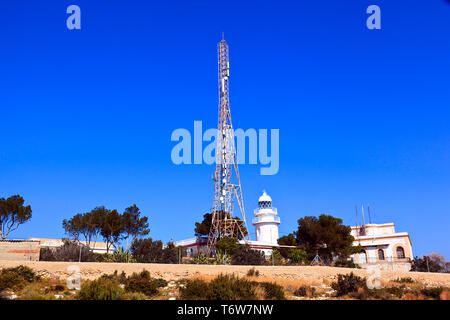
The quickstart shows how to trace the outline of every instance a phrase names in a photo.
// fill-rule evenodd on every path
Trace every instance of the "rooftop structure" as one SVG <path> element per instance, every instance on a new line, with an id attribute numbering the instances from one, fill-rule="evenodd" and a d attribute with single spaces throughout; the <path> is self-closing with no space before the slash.
<path id="1" fill-rule="evenodd" d="M 355 237 L 354 245 L 362 245 L 362 252 L 352 255 L 354 262 L 365 268 L 375 267 L 387 270 L 396 270 L 409 271 L 411 267 L 411 259 L 413 258 L 412 245 L 408 232 L 395 232 L 395 227 L 394 223 L 385 223 L 383 224 L 365 224 L 361 226 L 356 226 L 352 227 L 351 234 Z"/>

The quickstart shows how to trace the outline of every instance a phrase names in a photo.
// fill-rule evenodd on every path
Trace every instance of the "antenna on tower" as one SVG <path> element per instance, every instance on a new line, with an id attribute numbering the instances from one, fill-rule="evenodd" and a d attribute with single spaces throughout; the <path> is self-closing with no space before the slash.
<path id="1" fill-rule="evenodd" d="M 367 206 L 369 218 L 369 223 L 372 224 L 372 222 L 370 210 L 370 206 L 369 205 Z"/>
<path id="2" fill-rule="evenodd" d="M 363 224 L 363 225 L 367 224 L 365 222 L 364 209 L 364 205 L 362 205 L 362 210 Z"/>
<path id="3" fill-rule="evenodd" d="M 224 38 L 224 33 L 222 33 L 222 39 L 218 45 L 218 58 L 219 62 L 218 79 L 219 94 L 218 121 L 216 156 L 216 167 L 214 175 L 214 197 L 211 226 L 208 241 L 208 251 L 212 251 L 215 246 L 218 239 L 225 237 L 241 238 L 246 242 L 250 240 L 245 215 L 243 199 L 235 147 L 234 134 L 231 118 L 229 99 L 229 54 L 228 45 Z M 243 220 L 233 217 L 233 210 L 236 199 Z"/>

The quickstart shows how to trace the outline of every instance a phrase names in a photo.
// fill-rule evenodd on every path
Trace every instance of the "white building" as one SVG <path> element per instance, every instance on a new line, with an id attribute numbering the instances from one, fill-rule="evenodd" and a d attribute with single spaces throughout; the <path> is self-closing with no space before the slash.
<path id="1" fill-rule="evenodd" d="M 258 201 L 258 207 L 254 211 L 254 218 L 252 219 L 252 223 L 255 228 L 256 236 L 256 241 L 249 241 L 248 244 L 254 249 L 262 250 L 266 256 L 270 256 L 272 252 L 273 247 L 279 247 L 278 243 L 280 218 L 278 217 L 277 208 L 272 206 L 272 198 L 264 191 Z M 245 243 L 242 239 L 240 242 Z"/>
<path id="2" fill-rule="evenodd" d="M 60 239 L 35 238 L 30 238 L 27 240 L 32 241 L 39 241 L 40 243 L 40 248 L 47 248 L 54 249 L 60 247 L 64 245 L 64 240 Z M 90 245 L 90 249 L 95 253 L 102 253 L 102 254 L 107 252 L 107 244 L 104 242 L 91 242 Z M 112 246 L 109 250 L 110 254 L 114 252 L 114 248 Z M 86 245 L 88 244 L 84 241 L 80 241 L 81 244 Z"/>
<path id="3" fill-rule="evenodd" d="M 363 268 L 370 268 L 374 267 L 386 270 L 394 270 L 409 271 L 411 267 L 411 260 L 413 257 L 411 241 L 408 232 L 395 232 L 395 228 L 394 223 L 387 223 L 383 224 L 366 224 L 362 226 L 351 227 L 351 233 L 355 240 L 353 244 L 355 246 L 362 245 L 362 252 L 351 256 L 352 260 Z M 252 220 L 256 235 L 256 239 L 247 242 L 251 248 L 263 251 L 266 257 L 269 258 L 272 252 L 273 248 L 282 247 L 289 247 L 278 245 L 280 219 L 276 208 L 272 206 L 272 198 L 264 191 L 258 202 L 258 206 L 254 211 L 254 216 Z M 185 247 L 189 256 L 194 256 L 199 252 L 206 251 L 207 241 L 207 237 L 196 237 L 188 239 L 174 242 L 175 246 Z M 244 240 L 240 240 L 240 244 L 244 244 Z"/>
<path id="4" fill-rule="evenodd" d="M 258 199 L 258 208 L 254 210 L 254 218 L 252 219 L 252 223 L 255 228 L 256 232 L 256 242 L 272 245 L 277 245 L 277 240 L 279 237 L 278 226 L 280 223 L 280 219 L 277 215 L 277 209 L 272 206 L 272 200 L 270 196 L 264 191 L 262 196 Z"/>
<path id="5" fill-rule="evenodd" d="M 278 242 L 279 234 L 278 227 L 280 223 L 280 219 L 277 213 L 277 209 L 272 206 L 272 198 L 264 191 L 258 201 L 258 206 L 254 211 L 254 216 L 252 220 L 252 223 L 255 228 L 256 234 L 256 240 L 247 241 L 247 243 L 251 248 L 263 251 L 266 257 L 270 257 L 273 247 L 279 247 Z M 174 242 L 174 245 L 183 247 L 187 249 L 188 256 L 193 256 L 202 251 L 205 251 L 207 243 L 207 238 L 203 237 L 196 237 L 188 239 Z M 240 240 L 240 244 L 245 244 L 244 240 Z"/>
<path id="6" fill-rule="evenodd" d="M 411 241 L 408 232 L 395 232 L 395 228 L 394 223 L 386 223 L 384 224 L 366 224 L 362 226 L 352 227 L 351 235 L 355 238 L 354 246 L 361 245 L 363 250 L 359 253 L 351 256 L 354 262 L 364 268 L 369 268 L 374 267 L 385 270 L 409 271 L 411 267 L 411 260 L 413 257 Z"/>

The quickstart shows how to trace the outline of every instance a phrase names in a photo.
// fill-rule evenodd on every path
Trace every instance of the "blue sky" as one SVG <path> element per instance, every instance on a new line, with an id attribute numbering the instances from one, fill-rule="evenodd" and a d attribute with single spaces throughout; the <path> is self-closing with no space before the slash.
<path id="1" fill-rule="evenodd" d="M 193 130 L 193 121 L 202 120 L 204 128 L 215 128 L 217 120 L 217 67 L 216 46 L 223 31 L 230 47 L 232 121 L 236 128 L 280 128 L 280 170 L 276 176 L 259 175 L 260 164 L 240 166 L 245 204 L 249 219 L 263 188 L 271 195 L 281 217 L 280 234 L 284 235 L 295 230 L 300 217 L 325 213 L 340 217 L 349 225 L 355 224 L 355 205 L 370 204 L 375 223 L 395 222 L 397 231 L 410 232 L 415 256 L 437 251 L 449 257 L 448 233 L 450 229 L 450 89 L 450 4 L 444 0 L 422 1 L 323 1 L 315 3 L 303 1 L 84 1 L 34 1 L 2 0 L 0 6 L 0 120 L 0 197 L 21 194 L 33 208 L 33 218 L 11 235 L 16 238 L 64 236 L 61 220 L 101 205 L 121 211 L 135 202 L 150 219 L 151 238 L 166 240 L 192 237 L 194 224 L 212 207 L 213 196 L 212 165 L 174 165 L 169 155 L 175 143 L 170 141 L 171 132 L 179 127 Z M 382 30 L 367 30 L 365 9 L 373 3 L 381 7 Z M 67 30 L 66 9 L 72 3 L 81 7 L 82 30 Z"/>

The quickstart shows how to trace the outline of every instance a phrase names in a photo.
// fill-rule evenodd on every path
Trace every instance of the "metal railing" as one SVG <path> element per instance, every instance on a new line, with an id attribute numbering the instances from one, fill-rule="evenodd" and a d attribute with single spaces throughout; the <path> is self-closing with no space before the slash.
<path id="1" fill-rule="evenodd" d="M 252 219 L 252 223 L 265 222 L 275 222 L 280 223 L 280 217 L 274 216 L 259 216 Z"/>
<path id="2" fill-rule="evenodd" d="M 254 209 L 254 213 L 255 215 L 261 212 L 262 211 L 263 213 L 263 210 L 268 210 L 269 212 L 269 210 L 274 212 L 277 213 L 277 209 L 276 207 L 273 207 L 269 208 L 258 208 Z"/>
<path id="3" fill-rule="evenodd" d="M 400 258 L 394 257 L 386 257 L 386 258 L 382 260 L 377 258 L 372 257 L 366 258 L 366 261 L 361 261 L 361 258 L 360 257 L 359 264 L 370 264 L 381 263 L 385 262 L 385 263 L 404 262 L 411 262 L 411 258 L 409 257 Z"/>

